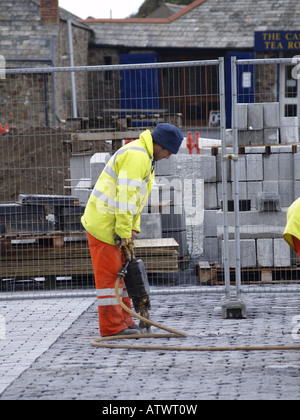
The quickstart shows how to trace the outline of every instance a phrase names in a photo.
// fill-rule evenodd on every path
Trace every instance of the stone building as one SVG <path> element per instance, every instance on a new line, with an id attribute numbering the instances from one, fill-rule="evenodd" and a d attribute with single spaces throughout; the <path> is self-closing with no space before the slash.
<path id="1" fill-rule="evenodd" d="M 11 0 L 0 2 L 0 53 L 4 60 L 6 70 L 16 68 L 25 70 L 16 75 L 7 73 L 5 80 L 0 80 L 0 112 L 2 126 L 5 122 L 11 125 L 56 125 L 58 121 L 72 115 L 71 86 L 69 74 L 58 73 L 54 76 L 52 72 L 28 75 L 28 68 L 61 67 L 70 66 L 70 56 L 69 39 L 77 47 L 73 49 L 73 62 L 75 66 L 88 65 L 88 44 L 91 32 L 90 28 L 76 17 L 58 6 L 58 0 Z M 75 83 L 76 93 L 82 97 L 86 91 L 84 75 L 78 74 Z M 84 109 L 78 112 L 86 113 Z M 12 101 L 11 95 L 15 96 Z"/>

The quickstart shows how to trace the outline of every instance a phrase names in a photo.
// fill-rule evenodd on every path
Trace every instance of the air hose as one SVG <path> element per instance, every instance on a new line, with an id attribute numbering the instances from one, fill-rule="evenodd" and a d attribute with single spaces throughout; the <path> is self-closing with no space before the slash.
<path id="1" fill-rule="evenodd" d="M 239 346 L 217 347 L 195 347 L 173 346 L 138 345 L 115 344 L 109 343 L 110 341 L 126 339 L 157 338 L 187 338 L 187 334 L 161 325 L 139 315 L 126 306 L 122 301 L 119 295 L 119 287 L 120 277 L 118 276 L 115 283 L 115 294 L 118 302 L 123 309 L 136 318 L 144 322 L 160 329 L 168 332 L 168 334 L 140 334 L 108 336 L 92 339 L 91 344 L 96 347 L 107 348 L 131 349 L 142 350 L 180 351 L 222 352 L 230 351 L 228 352 L 239 351 L 300 351 L 300 346 Z"/>

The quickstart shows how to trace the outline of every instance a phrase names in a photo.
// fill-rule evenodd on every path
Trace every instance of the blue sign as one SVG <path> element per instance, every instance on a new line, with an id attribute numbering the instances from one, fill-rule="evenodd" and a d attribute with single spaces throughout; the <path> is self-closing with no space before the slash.
<path id="1" fill-rule="evenodd" d="M 298 31 L 265 31 L 255 32 L 255 48 L 254 46 L 255 51 L 293 51 L 300 50 L 300 30 Z"/>

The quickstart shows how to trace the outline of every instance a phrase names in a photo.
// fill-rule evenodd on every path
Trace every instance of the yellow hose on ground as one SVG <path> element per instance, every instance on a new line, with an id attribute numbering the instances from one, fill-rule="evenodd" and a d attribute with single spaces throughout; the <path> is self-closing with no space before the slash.
<path id="1" fill-rule="evenodd" d="M 119 287 L 120 277 L 118 276 L 115 283 L 115 294 L 119 304 L 123 309 L 136 318 L 165 331 L 169 332 L 169 334 L 149 334 L 127 335 L 122 335 L 102 337 L 93 339 L 91 343 L 94 347 L 109 348 L 129 349 L 144 350 L 181 351 L 221 352 L 228 351 L 296 351 L 300 351 L 300 346 L 240 346 L 218 347 L 199 347 L 165 346 L 143 345 L 137 345 L 115 344 L 109 343 L 110 341 L 126 339 L 157 338 L 187 338 L 187 334 L 161 325 L 141 316 L 130 309 L 123 303 L 119 295 Z"/>

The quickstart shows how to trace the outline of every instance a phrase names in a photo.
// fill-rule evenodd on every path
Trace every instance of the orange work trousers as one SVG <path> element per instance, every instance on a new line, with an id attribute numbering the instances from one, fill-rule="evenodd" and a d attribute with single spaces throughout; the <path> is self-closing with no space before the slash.
<path id="1" fill-rule="evenodd" d="M 294 236 L 292 236 L 293 241 L 295 248 L 296 248 L 299 260 L 300 262 L 300 240 Z"/>
<path id="2" fill-rule="evenodd" d="M 117 276 L 122 265 L 123 256 L 120 248 L 116 246 L 102 242 L 91 235 L 87 231 L 87 235 L 94 272 L 95 283 L 97 291 L 98 312 L 99 320 L 99 328 L 101 336 L 109 336 L 120 332 L 129 327 L 133 326 L 134 322 L 132 318 L 119 304 L 116 298 L 114 289 Z M 124 279 L 122 278 L 119 285 L 119 294 L 124 304 L 131 309 L 131 302 L 124 284 Z"/>

